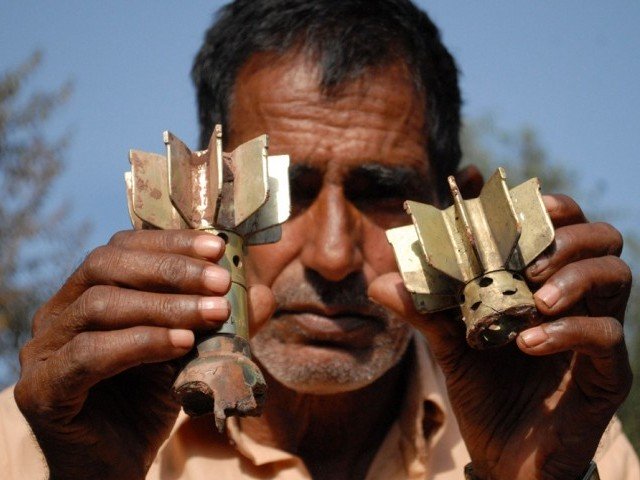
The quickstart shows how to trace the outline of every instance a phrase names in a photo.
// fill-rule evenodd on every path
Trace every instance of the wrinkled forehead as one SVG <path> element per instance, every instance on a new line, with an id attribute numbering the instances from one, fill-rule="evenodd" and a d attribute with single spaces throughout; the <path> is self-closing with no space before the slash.
<path id="1" fill-rule="evenodd" d="M 227 145 L 232 148 L 266 131 L 270 136 L 270 154 L 290 153 L 294 162 L 306 164 L 310 158 L 316 166 L 337 159 L 346 168 L 369 162 L 384 164 L 402 165 L 427 173 L 428 167 L 424 95 L 417 91 L 410 72 L 405 63 L 399 61 L 382 66 L 369 68 L 356 78 L 348 80 L 330 91 L 323 91 L 320 85 L 321 74 L 319 65 L 302 53 L 296 51 L 283 55 L 268 52 L 255 54 L 244 64 L 237 75 L 230 106 Z"/>

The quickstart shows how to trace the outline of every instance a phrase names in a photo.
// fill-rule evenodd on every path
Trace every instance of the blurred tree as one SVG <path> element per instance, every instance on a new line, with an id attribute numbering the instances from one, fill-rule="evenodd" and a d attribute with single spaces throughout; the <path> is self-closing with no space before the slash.
<path id="1" fill-rule="evenodd" d="M 16 68 L 0 74 L 0 190 L 2 194 L 0 205 L 0 387 L 14 381 L 18 373 L 17 351 L 30 335 L 31 318 L 37 306 L 43 302 L 68 271 L 74 254 L 81 245 L 86 232 L 86 225 L 69 226 L 68 209 L 65 205 L 58 205 L 54 208 L 48 203 L 50 190 L 63 165 L 63 157 L 68 144 L 68 135 L 53 139 L 46 138 L 45 127 L 52 113 L 70 97 L 71 85 L 66 84 L 55 90 L 25 93 L 25 86 L 40 64 L 43 56 L 38 51 Z"/>
<path id="2" fill-rule="evenodd" d="M 462 132 L 463 164 L 473 163 L 478 166 L 485 176 L 490 175 L 499 166 L 505 167 L 509 185 L 514 186 L 529 178 L 537 176 L 541 181 L 543 193 L 561 192 L 572 196 L 580 203 L 589 218 L 615 224 L 618 217 L 632 213 L 623 211 L 613 212 L 602 209 L 599 203 L 602 184 L 590 189 L 583 187 L 578 174 L 557 163 L 551 161 L 547 152 L 541 144 L 534 129 L 527 127 L 516 130 L 506 131 L 498 128 L 490 116 L 467 120 Z M 638 331 L 640 323 L 640 285 L 633 285 L 625 321 L 625 330 L 635 376 L 640 372 L 640 335 Z M 631 393 L 618 412 L 625 430 L 636 450 L 640 454 L 640 382 L 634 382 Z M 625 251 L 622 257 L 628 262 L 635 273 L 640 272 L 640 236 L 637 231 L 627 231 L 622 233 L 625 239 Z"/>

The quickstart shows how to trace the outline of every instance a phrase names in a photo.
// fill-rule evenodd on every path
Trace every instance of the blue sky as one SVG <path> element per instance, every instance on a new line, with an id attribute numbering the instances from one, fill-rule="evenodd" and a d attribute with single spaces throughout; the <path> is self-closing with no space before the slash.
<path id="1" fill-rule="evenodd" d="M 619 0 L 608 2 L 570 0 L 558 1 L 495 0 L 482 2 L 436 0 L 419 2 L 440 26 L 445 42 L 459 61 L 466 116 L 494 115 L 498 125 L 509 130 L 532 125 L 552 157 L 579 172 L 583 186 L 602 188 L 602 207 L 614 208 L 626 201 L 629 214 L 622 224 L 625 229 L 640 224 L 639 166 L 640 58 L 640 2 Z M 193 0 L 187 2 L 114 0 L 110 2 L 2 0 L 2 28 L 0 32 L 0 70 L 16 66 L 37 47 L 45 52 L 44 64 L 29 86 L 34 89 L 58 86 L 71 79 L 75 86 L 73 97 L 49 123 L 51 136 L 68 130 L 74 133 L 67 157 L 67 167 L 50 200 L 54 204 L 65 199 L 73 204 L 75 218 L 90 218 L 94 227 L 86 249 L 105 243 L 114 231 L 129 228 L 122 176 L 128 167 L 127 154 L 130 148 L 162 152 L 162 130 L 169 129 L 194 147 L 197 137 L 194 97 L 189 77 L 190 64 L 214 12 L 224 2 Z"/>

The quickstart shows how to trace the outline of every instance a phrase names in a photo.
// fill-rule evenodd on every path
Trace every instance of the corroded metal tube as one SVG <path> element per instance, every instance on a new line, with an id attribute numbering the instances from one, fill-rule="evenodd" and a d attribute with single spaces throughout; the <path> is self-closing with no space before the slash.
<path id="1" fill-rule="evenodd" d="M 260 415 L 267 387 L 263 377 L 250 355 L 246 281 L 244 273 L 244 246 L 277 242 L 281 236 L 281 224 L 288 218 L 290 211 L 288 174 L 289 160 L 287 155 L 267 156 L 268 137 L 263 135 L 241 145 L 229 154 L 222 151 L 222 127 L 216 125 L 207 150 L 194 152 L 169 131 L 163 135 L 167 150 L 167 156 L 132 150 L 130 154 L 131 172 L 125 173 L 130 216 L 135 229 L 194 229 L 219 235 L 226 241 L 225 253 L 219 263 L 231 273 L 231 287 L 226 296 L 231 306 L 230 317 L 217 332 L 205 332 L 198 335 L 195 347 L 174 384 L 173 393 L 189 415 L 214 414 L 217 427 L 222 430 L 227 415 Z"/>
<path id="2" fill-rule="evenodd" d="M 225 239 L 226 245 L 225 253 L 219 264 L 231 273 L 231 286 L 229 292 L 225 295 L 231 307 L 229 317 L 219 330 L 200 334 L 197 339 L 197 346 L 175 381 L 173 387 L 173 394 L 190 416 L 198 416 L 213 413 L 217 427 L 222 431 L 226 417 L 234 415 L 243 416 L 261 414 L 267 388 L 263 375 L 257 366 L 251 359 L 249 344 L 249 333 L 246 284 L 244 272 L 243 245 L 242 237 L 230 231 L 218 231 L 208 230 Z"/>

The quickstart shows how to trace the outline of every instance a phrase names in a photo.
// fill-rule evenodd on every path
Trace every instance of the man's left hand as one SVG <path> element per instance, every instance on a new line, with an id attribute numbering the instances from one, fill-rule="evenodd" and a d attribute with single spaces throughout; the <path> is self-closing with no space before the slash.
<path id="1" fill-rule="evenodd" d="M 484 479 L 577 478 L 585 471 L 611 418 L 629 392 L 632 375 L 625 344 L 622 324 L 631 284 L 631 269 L 619 258 L 622 248 L 622 237 L 618 231 L 605 223 L 588 223 L 580 207 L 566 195 L 544 196 L 545 204 L 556 229 L 555 243 L 526 270 L 526 278 L 535 291 L 534 297 L 538 310 L 547 317 L 547 322 L 519 333 L 515 344 L 494 350 L 480 351 L 472 349 L 466 344 L 463 323 L 450 311 L 427 315 L 417 313 L 398 273 L 385 274 L 373 282 L 369 290 L 370 297 L 404 317 L 424 334 L 434 355 L 446 377 L 448 392 L 477 476 Z"/>

